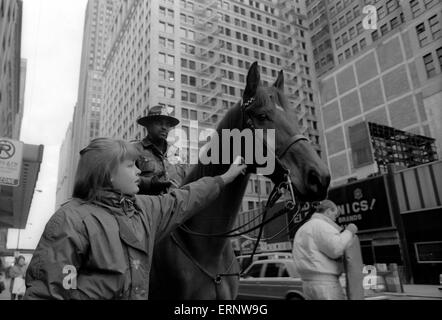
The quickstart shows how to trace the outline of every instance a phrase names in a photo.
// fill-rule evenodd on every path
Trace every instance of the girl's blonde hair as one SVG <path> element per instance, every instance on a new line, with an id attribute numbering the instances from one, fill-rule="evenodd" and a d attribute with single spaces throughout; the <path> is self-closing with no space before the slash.
<path id="1" fill-rule="evenodd" d="M 73 193 L 73 197 L 88 201 L 99 200 L 99 190 L 112 188 L 111 176 L 117 168 L 119 164 L 126 160 L 136 160 L 140 154 L 138 150 L 134 144 L 121 140 L 117 140 L 109 138 L 98 138 L 91 141 L 87 147 L 80 151 L 80 158 L 76 174 Z"/>

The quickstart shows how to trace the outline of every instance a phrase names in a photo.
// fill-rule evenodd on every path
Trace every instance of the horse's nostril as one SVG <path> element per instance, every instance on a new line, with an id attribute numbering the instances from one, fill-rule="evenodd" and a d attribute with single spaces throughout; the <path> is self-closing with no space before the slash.
<path id="1" fill-rule="evenodd" d="M 308 173 L 308 177 L 307 179 L 309 187 L 316 192 L 318 192 L 322 189 L 322 185 L 321 180 L 319 176 L 316 171 L 312 170 Z"/>

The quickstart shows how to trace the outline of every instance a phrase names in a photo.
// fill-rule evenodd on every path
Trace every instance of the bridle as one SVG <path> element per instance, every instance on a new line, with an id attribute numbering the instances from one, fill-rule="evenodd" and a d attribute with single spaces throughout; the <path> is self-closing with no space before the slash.
<path id="1" fill-rule="evenodd" d="M 290 170 L 284 166 L 281 160 L 292 146 L 301 141 L 311 142 L 308 138 L 300 134 L 295 134 L 279 150 L 275 150 L 275 164 L 279 166 L 283 173 L 283 179 L 278 183 L 276 183 L 269 197 L 262 215 L 262 222 L 255 227 L 239 233 L 237 231 L 243 229 L 247 224 L 236 228 L 227 232 L 216 234 L 205 234 L 192 231 L 184 224 L 180 226 L 180 229 L 187 233 L 195 236 L 208 237 L 216 237 L 223 238 L 236 237 L 250 232 L 259 228 L 259 234 L 252 253 L 249 266 L 252 262 L 262 236 L 264 226 L 284 214 L 298 207 L 297 213 L 295 215 L 299 214 L 302 205 L 297 203 L 295 194 L 290 176 Z M 243 272 L 248 266 L 243 268 L 240 273 L 228 273 L 233 265 L 235 258 L 230 265 L 226 273 L 218 274 L 215 277 L 196 261 L 182 243 L 172 234 L 172 239 L 176 244 L 200 270 L 212 279 L 216 285 L 220 285 L 222 277 L 235 276 L 240 277 Z M 257 100 L 253 97 L 244 102 L 240 105 L 243 121 L 245 121 L 244 129 L 248 128 L 255 132 L 256 128 L 252 118 L 248 116 L 247 109 Z M 266 221 L 266 216 L 269 209 L 273 207 L 286 190 L 290 193 L 290 199 L 285 204 L 284 209 Z M 267 150 L 269 150 L 266 143 Z"/>
<path id="2" fill-rule="evenodd" d="M 292 146 L 301 141 L 305 141 L 310 142 L 308 138 L 301 134 L 296 134 L 291 137 L 280 149 L 275 150 L 275 163 L 280 167 L 283 172 L 284 178 L 279 184 L 275 184 L 274 190 L 278 188 L 280 192 L 285 189 L 289 191 L 291 199 L 289 200 L 287 205 L 293 209 L 296 205 L 296 199 L 294 191 L 292 182 L 290 178 L 290 170 L 285 167 L 281 161 L 281 160 Z M 254 131 L 257 129 L 254 123 L 252 118 L 247 114 L 247 110 L 253 103 L 256 99 L 252 97 L 241 104 L 241 108 L 242 114 L 246 124 L 245 128 L 248 128 Z M 270 207 L 271 207 L 275 204 L 273 202 Z M 268 146 L 266 145 L 267 150 L 269 150 Z M 268 199 L 271 200 L 271 198 Z"/>

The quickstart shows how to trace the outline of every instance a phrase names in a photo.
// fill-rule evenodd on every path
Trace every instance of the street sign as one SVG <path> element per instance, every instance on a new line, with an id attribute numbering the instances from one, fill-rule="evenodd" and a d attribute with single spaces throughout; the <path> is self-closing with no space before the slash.
<path id="1" fill-rule="evenodd" d="M 0 185 L 11 186 L 15 187 L 19 186 L 20 182 L 20 177 L 23 158 L 23 143 L 19 141 L 13 140 L 6 138 L 0 138 Z"/>

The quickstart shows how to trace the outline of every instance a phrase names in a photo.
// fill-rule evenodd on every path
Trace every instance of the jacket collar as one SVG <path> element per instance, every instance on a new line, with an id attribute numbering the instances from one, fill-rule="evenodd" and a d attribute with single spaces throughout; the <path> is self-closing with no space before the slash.
<path id="1" fill-rule="evenodd" d="M 140 215 L 141 210 L 136 203 L 136 199 L 135 196 L 131 196 L 120 193 L 113 190 L 100 190 L 98 194 L 100 198 L 100 201 L 94 201 L 93 203 L 110 211 L 115 218 L 119 226 L 119 235 L 121 240 L 128 245 L 147 254 L 148 250 L 145 243 L 138 240 L 129 226 L 129 218 L 136 214 Z M 147 223 L 145 220 L 144 215 L 141 214 L 141 219 L 147 237 L 149 237 Z"/>
<path id="2" fill-rule="evenodd" d="M 169 146 L 167 143 L 167 141 L 165 141 L 165 146 L 166 150 L 164 152 L 157 147 L 150 139 L 148 135 L 147 137 L 142 140 L 141 143 L 145 149 L 149 149 L 149 148 L 154 150 L 160 154 L 164 156 L 167 152 L 167 150 Z"/>
<path id="3" fill-rule="evenodd" d="M 135 214 L 139 214 L 140 209 L 135 202 L 135 196 L 126 195 L 120 192 L 110 189 L 103 189 L 98 191 L 98 200 L 94 201 L 94 204 L 104 207 L 108 209 L 113 213 L 117 215 L 121 215 L 131 217 Z"/>
<path id="4" fill-rule="evenodd" d="M 322 220 L 328 223 L 333 226 L 336 230 L 341 231 L 342 229 L 342 227 L 337 224 L 332 220 L 323 214 L 319 213 L 314 213 L 311 219 L 317 219 Z"/>

